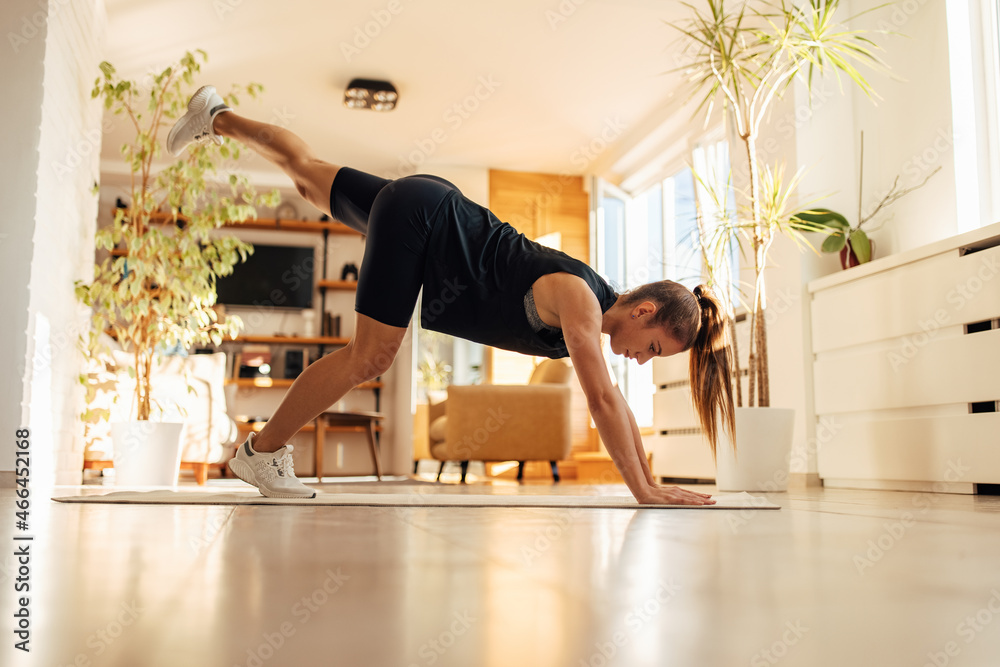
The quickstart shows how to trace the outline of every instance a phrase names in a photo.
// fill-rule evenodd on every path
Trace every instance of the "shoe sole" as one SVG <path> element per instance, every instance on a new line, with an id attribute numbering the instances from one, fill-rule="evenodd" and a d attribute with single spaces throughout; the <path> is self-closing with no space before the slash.
<path id="1" fill-rule="evenodd" d="M 168 134 L 166 144 L 168 152 L 173 156 L 176 157 L 182 154 L 187 145 L 182 148 L 176 153 L 172 152 L 169 147 L 172 145 L 174 137 L 185 127 L 196 114 L 202 112 L 207 105 L 210 94 L 205 96 L 197 110 L 192 110 L 191 106 L 195 99 L 209 86 L 203 86 L 194 93 L 189 101 L 186 114 L 177 121 Z"/>
<path id="2" fill-rule="evenodd" d="M 258 484 L 252 467 L 248 464 L 235 458 L 228 462 L 229 469 L 240 479 L 246 483 L 257 488 L 264 497 L 279 498 L 316 498 L 316 492 L 312 491 L 311 495 L 275 492 L 265 488 Z"/>

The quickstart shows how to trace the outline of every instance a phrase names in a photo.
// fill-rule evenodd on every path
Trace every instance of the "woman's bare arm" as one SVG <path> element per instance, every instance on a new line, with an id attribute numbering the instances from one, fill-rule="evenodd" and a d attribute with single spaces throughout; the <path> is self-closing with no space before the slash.
<path id="1" fill-rule="evenodd" d="M 574 280 L 566 280 L 560 293 L 558 315 L 566 344 L 601 438 L 630 491 L 641 504 L 704 504 L 713 502 L 706 495 L 674 487 L 665 487 L 655 484 L 645 460 L 638 429 L 630 410 L 619 389 L 613 385 L 607 371 L 600 345 L 602 313 L 596 297 L 583 280 L 573 276 Z"/>
<path id="2" fill-rule="evenodd" d="M 627 410 L 637 455 L 644 472 L 646 481 L 652 486 L 657 485 L 648 464 L 648 461 L 642 443 L 641 434 L 633 413 L 626 401 L 626 408 Z"/>

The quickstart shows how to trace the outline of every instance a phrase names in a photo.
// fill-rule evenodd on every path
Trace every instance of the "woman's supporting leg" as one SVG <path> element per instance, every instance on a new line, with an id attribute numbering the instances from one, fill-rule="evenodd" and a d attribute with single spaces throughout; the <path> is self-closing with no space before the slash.
<path id="1" fill-rule="evenodd" d="M 274 413 L 254 440 L 253 447 L 257 452 L 273 452 L 280 448 L 297 432 L 336 402 L 355 386 L 385 373 L 389 368 L 408 329 L 386 325 L 357 312 L 355 334 L 348 345 L 314 362 L 297 378 Z"/>
<path id="2" fill-rule="evenodd" d="M 294 434 L 341 398 L 355 386 L 385 373 L 391 365 L 408 328 L 387 325 L 357 312 L 355 333 L 348 345 L 311 364 L 295 381 L 272 416 L 252 443 L 256 452 L 274 452 L 283 446 Z M 215 116 L 212 128 L 215 133 L 242 143 L 282 169 L 294 182 L 301 195 L 315 207 L 331 216 L 330 197 L 334 179 L 340 168 L 317 158 L 310 147 L 299 137 L 290 131 L 274 125 L 254 121 L 228 111 Z"/>
<path id="3" fill-rule="evenodd" d="M 248 119 L 228 110 L 215 117 L 212 128 L 215 133 L 240 142 L 280 168 L 291 178 L 300 194 L 311 204 L 330 216 L 330 197 L 333 181 L 340 167 L 318 159 L 309 146 L 299 137 L 285 128 Z"/>

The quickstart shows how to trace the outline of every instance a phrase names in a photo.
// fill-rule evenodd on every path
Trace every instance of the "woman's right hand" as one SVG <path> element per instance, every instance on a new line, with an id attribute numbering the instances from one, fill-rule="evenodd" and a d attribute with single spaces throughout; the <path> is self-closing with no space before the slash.
<path id="1" fill-rule="evenodd" d="M 709 505 L 717 503 L 709 494 L 704 494 L 674 486 L 665 486 L 653 484 L 645 486 L 642 490 L 634 494 L 639 504 L 669 504 L 692 505 Z"/>

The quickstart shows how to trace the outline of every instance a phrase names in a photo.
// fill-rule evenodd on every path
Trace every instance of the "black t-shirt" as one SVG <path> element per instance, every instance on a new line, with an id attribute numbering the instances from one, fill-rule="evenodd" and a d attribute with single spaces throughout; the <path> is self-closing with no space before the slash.
<path id="1" fill-rule="evenodd" d="M 535 243 L 487 210 L 456 191 L 445 198 L 437 209 L 428 244 L 423 281 L 421 324 L 425 328 L 484 344 L 525 354 L 555 358 L 569 356 L 562 333 L 532 330 L 524 310 L 524 295 L 540 276 L 558 272 L 566 272 L 583 278 L 596 295 L 603 313 L 607 311 L 617 298 L 613 289 L 588 265 L 561 252 Z"/>

